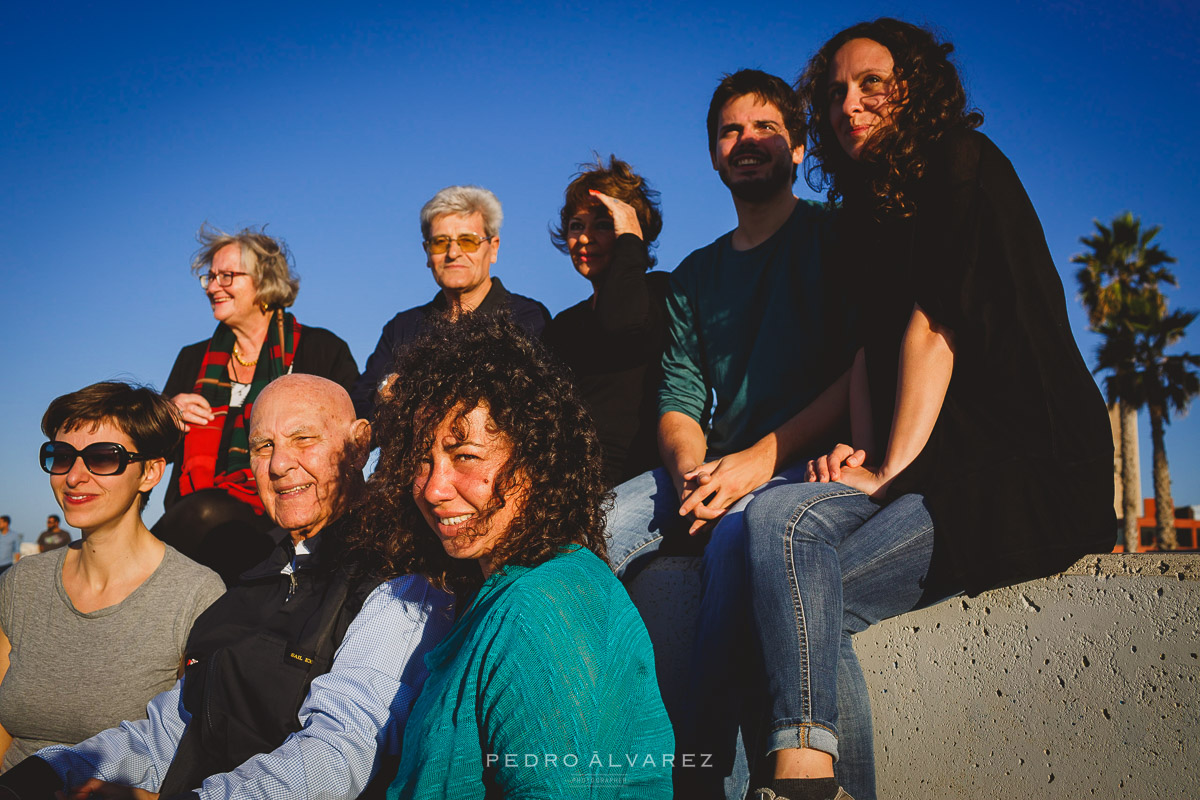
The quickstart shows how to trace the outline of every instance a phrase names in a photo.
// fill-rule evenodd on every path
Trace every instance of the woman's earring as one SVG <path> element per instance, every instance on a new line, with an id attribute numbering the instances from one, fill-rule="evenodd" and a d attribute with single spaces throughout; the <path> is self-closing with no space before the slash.
<path id="1" fill-rule="evenodd" d="M 268 304 L 264 301 L 260 301 L 260 307 L 263 314 L 267 314 L 269 312 L 269 308 Z"/>

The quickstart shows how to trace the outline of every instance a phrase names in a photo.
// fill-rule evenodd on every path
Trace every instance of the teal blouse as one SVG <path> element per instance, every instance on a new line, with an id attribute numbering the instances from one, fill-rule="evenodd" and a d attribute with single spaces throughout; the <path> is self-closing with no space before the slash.
<path id="1" fill-rule="evenodd" d="M 652 647 L 640 615 L 610 569 L 590 551 L 576 546 L 533 568 L 510 566 L 488 578 L 471 605 L 440 644 L 425 657 L 430 673 L 407 722 L 399 771 L 388 792 L 388 800 L 494 798 L 670 798 L 674 741 L 656 680 Z"/>

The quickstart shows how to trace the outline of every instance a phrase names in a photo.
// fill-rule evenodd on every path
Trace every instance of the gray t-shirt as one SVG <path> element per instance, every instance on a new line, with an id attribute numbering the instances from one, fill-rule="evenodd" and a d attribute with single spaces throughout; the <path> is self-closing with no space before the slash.
<path id="1" fill-rule="evenodd" d="M 193 620 L 224 592 L 224 585 L 216 573 L 188 559 L 169 545 L 157 569 L 121 603 L 86 614 L 75 609 L 63 585 L 62 576 L 67 547 L 22 559 L 0 578 L 0 627 L 11 642 L 10 665 L 0 684 L 0 723 L 14 739 L 2 762 L 5 770 L 46 745 L 77 743 L 126 720 L 145 719 L 145 706 L 152 697 L 174 685 Z"/>

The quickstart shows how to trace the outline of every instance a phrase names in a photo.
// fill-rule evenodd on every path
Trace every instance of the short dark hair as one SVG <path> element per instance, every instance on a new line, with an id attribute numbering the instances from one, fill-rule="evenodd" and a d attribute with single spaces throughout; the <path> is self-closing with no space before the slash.
<path id="1" fill-rule="evenodd" d="M 582 210 L 598 207 L 608 213 L 604 206 L 588 193 L 591 189 L 623 201 L 633 207 L 641 227 L 643 240 L 649 249 L 662 231 L 663 224 L 658 201 L 659 193 L 651 188 L 643 177 L 637 174 L 627 162 L 611 155 L 607 167 L 598 156 L 594 163 L 582 165 L 565 190 L 564 203 L 560 211 L 558 225 L 551 227 L 551 241 L 564 254 L 570 253 L 566 242 L 566 228 L 571 217 Z M 653 266 L 655 260 L 652 255 L 647 266 Z"/>
<path id="2" fill-rule="evenodd" d="M 47 518 L 52 519 L 57 523 L 61 522 L 61 518 L 56 514 L 49 514 Z"/>
<path id="3" fill-rule="evenodd" d="M 6 523 L 11 524 L 11 517 L 8 515 L 0 515 L 0 520 L 2 520 Z"/>
<path id="4" fill-rule="evenodd" d="M 168 458 L 183 439 L 173 405 L 159 393 L 150 388 L 114 381 L 93 384 L 77 391 L 59 397 L 51 402 L 42 419 L 41 430 L 51 440 L 58 432 L 75 430 L 87 425 L 94 426 L 108 421 L 121 430 L 134 442 L 137 452 L 149 458 Z"/>
<path id="5" fill-rule="evenodd" d="M 432 445 L 437 427 L 450 414 L 466 415 L 479 406 L 486 407 L 496 428 L 511 444 L 512 454 L 493 484 L 493 512 L 519 480 L 527 483 L 524 503 L 507 534 L 490 552 L 494 565 L 537 566 L 570 544 L 582 545 L 605 558 L 604 511 L 609 496 L 604 485 L 599 441 L 590 418 L 567 375 L 542 346 L 513 323 L 497 315 L 471 313 L 454 322 L 437 318 L 429 331 L 404 351 L 395 370 L 404 377 L 395 384 L 393 395 L 377 410 L 376 433 L 382 449 L 359 516 L 361 528 L 351 535 L 351 546 L 373 552 L 383 574 L 418 573 L 445 587 L 466 588 L 479 581 L 477 568 L 448 556 L 427 525 L 412 495 L 416 476 Z"/>
<path id="6" fill-rule="evenodd" d="M 754 95 L 764 102 L 775 106 L 780 113 L 789 137 L 791 148 L 805 145 L 807 134 L 806 121 L 796 93 L 783 78 L 755 69 L 743 69 L 723 77 L 713 94 L 708 111 L 707 120 L 708 143 L 710 155 L 716 152 L 720 112 L 729 101 L 745 95 Z M 793 182 L 798 172 L 793 168 Z"/>
<path id="7" fill-rule="evenodd" d="M 77 391 L 59 397 L 52 401 L 42 418 L 41 429 L 48 439 L 52 439 L 61 431 L 70 431 L 107 422 L 122 430 L 133 442 L 136 452 L 151 459 L 170 458 L 183 438 L 174 406 L 164 397 L 150 388 L 114 381 L 94 383 Z M 148 501 L 150 491 L 141 493 L 140 510 L 144 509 Z M 52 515 L 56 522 L 60 521 L 57 515 Z"/>

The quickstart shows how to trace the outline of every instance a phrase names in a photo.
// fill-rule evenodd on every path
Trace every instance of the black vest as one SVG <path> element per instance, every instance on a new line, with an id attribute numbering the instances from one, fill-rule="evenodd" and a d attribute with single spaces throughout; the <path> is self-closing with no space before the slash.
<path id="1" fill-rule="evenodd" d="M 343 522 L 339 520 L 320 534 L 325 546 L 307 558 L 290 577 L 280 572 L 295 556 L 291 540 L 281 529 L 274 532 L 281 539 L 268 559 L 242 575 L 240 582 L 196 619 L 187 642 L 182 703 L 192 717 L 161 786 L 160 795 L 165 798 L 196 789 L 209 776 L 233 770 L 253 756 L 274 750 L 292 733 L 300 729 L 298 713 L 314 678 L 329 671 L 333 655 L 376 581 L 349 578 L 343 570 L 322 568 L 320 557 Z"/>

